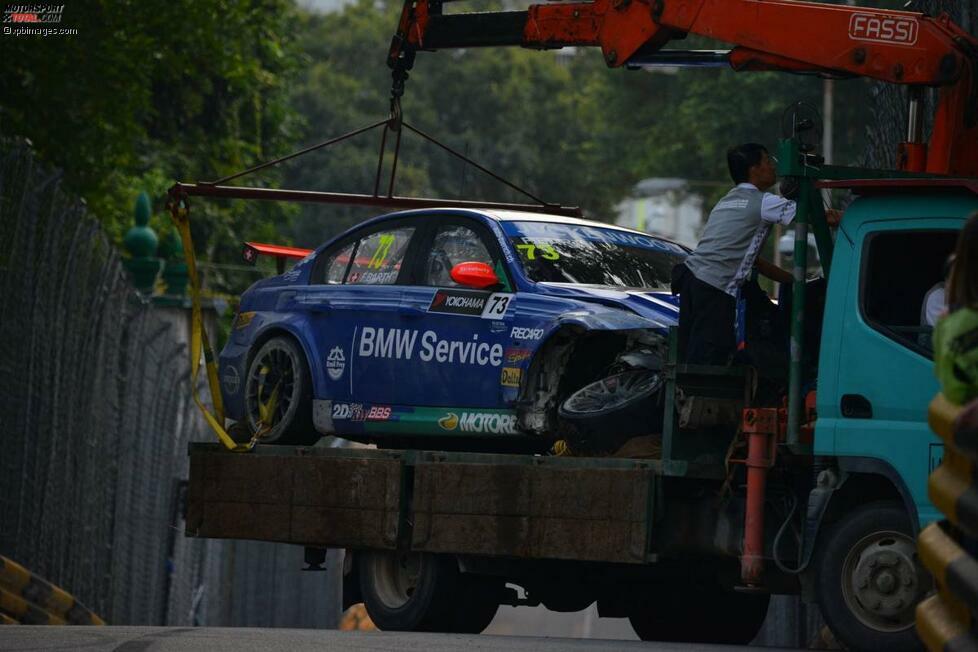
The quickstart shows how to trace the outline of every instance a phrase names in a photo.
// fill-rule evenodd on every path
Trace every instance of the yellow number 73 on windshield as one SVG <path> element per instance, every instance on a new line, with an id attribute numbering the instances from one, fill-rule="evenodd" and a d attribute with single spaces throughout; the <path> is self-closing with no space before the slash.
<path id="1" fill-rule="evenodd" d="M 546 244 L 537 245 L 535 244 L 519 244 L 515 246 L 520 252 L 524 254 L 527 260 L 535 260 L 538 249 L 541 258 L 547 260 L 558 260 L 561 256 L 552 245 Z"/>

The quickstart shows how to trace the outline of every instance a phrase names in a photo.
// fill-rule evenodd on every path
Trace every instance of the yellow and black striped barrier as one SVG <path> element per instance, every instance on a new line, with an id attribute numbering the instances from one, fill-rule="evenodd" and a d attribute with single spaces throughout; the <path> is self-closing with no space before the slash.
<path id="1" fill-rule="evenodd" d="M 950 403 L 941 393 L 930 403 L 929 422 L 932 430 L 944 440 L 944 453 L 941 465 L 931 474 L 928 485 L 930 499 L 948 519 L 930 525 L 921 532 L 918 541 L 918 548 L 922 562 L 936 577 L 938 592 L 917 607 L 917 631 L 930 652 L 960 652 L 978 650 L 978 512 L 978 421 L 968 417 L 978 414 L 978 402 L 964 409 Z"/>
<path id="2" fill-rule="evenodd" d="M 72 596 L 60 588 L 33 574 L 22 566 L 5 557 L 0 556 L 0 624 L 63 625 L 105 625 L 104 621 Z"/>

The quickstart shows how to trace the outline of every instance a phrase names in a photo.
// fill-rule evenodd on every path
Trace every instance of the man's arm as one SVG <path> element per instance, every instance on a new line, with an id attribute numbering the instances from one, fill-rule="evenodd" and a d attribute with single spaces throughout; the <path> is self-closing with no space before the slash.
<path id="1" fill-rule="evenodd" d="M 755 263 L 755 267 L 760 274 L 776 282 L 784 284 L 789 284 L 793 282 L 793 275 L 789 272 L 762 258 L 758 257 Z"/>

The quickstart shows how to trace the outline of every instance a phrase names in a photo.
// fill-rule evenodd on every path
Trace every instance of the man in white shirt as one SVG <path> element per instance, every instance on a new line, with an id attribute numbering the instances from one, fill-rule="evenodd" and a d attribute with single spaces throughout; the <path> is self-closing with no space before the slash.
<path id="1" fill-rule="evenodd" d="M 748 143 L 727 150 L 728 167 L 735 186 L 714 208 L 709 217 L 702 237 L 695 251 L 673 271 L 672 293 L 680 295 L 679 347 L 681 360 L 694 364 L 726 364 L 736 348 L 735 326 L 736 300 L 740 289 L 756 266 L 759 272 L 780 283 L 791 283 L 791 274 L 757 257 L 774 223 L 789 225 L 795 217 L 796 205 L 794 201 L 763 191 L 777 182 L 776 163 L 762 144 Z M 827 214 L 830 224 L 838 224 L 839 212 L 829 210 Z"/>

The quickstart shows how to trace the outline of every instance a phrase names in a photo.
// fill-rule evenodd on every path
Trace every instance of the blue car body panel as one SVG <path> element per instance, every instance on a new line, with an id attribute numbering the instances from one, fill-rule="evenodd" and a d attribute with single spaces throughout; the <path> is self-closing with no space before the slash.
<path id="1" fill-rule="evenodd" d="M 326 401 L 330 414 L 323 429 L 340 435 L 371 431 L 394 433 L 443 434 L 456 431 L 488 435 L 518 435 L 513 416 L 520 385 L 537 352 L 560 329 L 570 327 L 590 331 L 650 330 L 663 333 L 678 321 L 678 304 L 668 291 L 628 290 L 606 286 L 534 282 L 525 275 L 512 242 L 516 218 L 525 226 L 528 220 L 539 221 L 539 228 L 586 229 L 596 237 L 602 229 L 631 242 L 680 256 L 686 251 L 678 245 L 641 233 L 610 226 L 547 216 L 503 216 L 484 211 L 430 210 L 397 213 L 370 220 L 326 243 L 284 275 L 257 282 L 242 295 L 239 313 L 219 362 L 226 413 L 232 419 L 244 419 L 246 376 L 250 359 L 264 341 L 277 334 L 287 334 L 299 342 L 307 358 L 315 401 Z M 490 291 L 410 285 L 311 284 L 310 279 L 317 257 L 332 251 L 352 233 L 371 230 L 374 226 L 415 217 L 467 219 L 482 224 L 498 244 L 508 275 L 505 290 Z"/>

